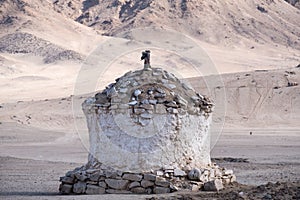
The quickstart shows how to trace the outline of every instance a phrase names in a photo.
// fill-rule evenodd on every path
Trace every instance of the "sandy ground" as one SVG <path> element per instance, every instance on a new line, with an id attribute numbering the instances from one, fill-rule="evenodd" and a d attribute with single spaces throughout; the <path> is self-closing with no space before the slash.
<path id="1" fill-rule="evenodd" d="M 0 198 L 7 199 L 82 199 L 82 196 L 60 196 L 58 193 L 59 177 L 64 175 L 65 172 L 81 165 L 85 163 L 87 159 L 87 152 L 78 139 L 71 136 L 70 140 L 66 142 L 64 133 L 53 132 L 40 129 L 30 128 L 25 125 L 18 125 L 14 123 L 1 123 L 0 169 L 1 173 L 0 178 L 1 182 L 0 193 Z M 213 149 L 211 155 L 220 166 L 232 169 L 237 176 L 239 183 L 251 185 L 257 185 L 280 181 L 299 181 L 300 172 L 299 151 L 300 153 L 298 130 L 291 130 L 281 131 L 275 130 L 257 129 L 253 131 L 253 135 L 249 135 L 248 130 L 242 129 L 236 130 L 225 129 L 218 142 Z M 117 199 L 121 197 L 117 195 L 103 195 L 101 196 L 85 196 L 84 198 L 95 199 Z M 122 199 L 142 199 L 150 196 L 122 195 Z M 246 159 L 239 162 L 239 158 Z M 61 140 L 61 142 L 53 142 Z"/>

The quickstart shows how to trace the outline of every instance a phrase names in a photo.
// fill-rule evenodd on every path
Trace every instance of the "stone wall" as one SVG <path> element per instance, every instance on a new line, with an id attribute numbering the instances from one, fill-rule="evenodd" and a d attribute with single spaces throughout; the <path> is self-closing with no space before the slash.
<path id="1" fill-rule="evenodd" d="M 116 194 L 128 194 L 132 193 L 137 194 L 157 194 L 168 193 L 180 190 L 184 190 L 197 191 L 201 190 L 208 191 L 218 191 L 222 189 L 231 182 L 235 182 L 236 178 L 232 171 L 221 168 L 215 165 L 204 168 L 193 168 L 195 169 L 185 171 L 171 166 L 165 166 L 164 168 L 154 171 L 141 173 L 123 172 L 105 166 L 99 163 L 94 166 L 86 166 L 67 172 L 65 177 L 61 177 L 60 193 L 65 194 L 103 194 L 107 193 Z"/>

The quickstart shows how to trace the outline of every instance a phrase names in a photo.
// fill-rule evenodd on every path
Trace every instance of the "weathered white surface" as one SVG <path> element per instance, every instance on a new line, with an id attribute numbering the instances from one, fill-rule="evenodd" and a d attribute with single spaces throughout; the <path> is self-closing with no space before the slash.
<path id="1" fill-rule="evenodd" d="M 177 115 L 168 113 L 164 115 L 158 114 L 153 114 L 153 118 L 150 120 L 150 124 L 144 127 L 135 125 L 129 116 L 129 110 L 124 114 L 114 114 L 111 112 L 100 112 L 97 114 L 94 112 L 86 112 L 88 126 L 90 137 L 90 153 L 99 161 L 108 166 L 124 171 L 128 170 L 133 171 L 142 171 L 161 168 L 162 166 L 169 165 L 176 167 L 183 167 L 185 166 L 198 167 L 206 165 L 210 163 L 210 145 L 208 128 L 210 119 L 207 119 L 203 116 L 184 114 L 186 115 Z M 179 118 L 183 126 L 177 131 L 174 124 L 178 123 Z"/>

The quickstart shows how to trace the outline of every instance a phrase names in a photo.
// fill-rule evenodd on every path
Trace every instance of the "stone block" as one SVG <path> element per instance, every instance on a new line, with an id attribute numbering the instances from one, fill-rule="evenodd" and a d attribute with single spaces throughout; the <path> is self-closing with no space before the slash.
<path id="1" fill-rule="evenodd" d="M 129 184 L 129 189 L 136 188 L 134 187 L 139 187 L 142 185 L 138 182 L 133 182 Z"/>
<path id="2" fill-rule="evenodd" d="M 123 190 L 126 189 L 129 184 L 129 181 L 127 180 L 122 180 L 110 179 L 106 179 L 105 181 L 109 187 L 115 189 L 119 190 Z"/>
<path id="3" fill-rule="evenodd" d="M 204 190 L 207 191 L 218 191 L 224 188 L 222 181 L 219 179 L 218 179 L 204 183 Z"/>
<path id="4" fill-rule="evenodd" d="M 85 193 L 86 189 L 86 183 L 84 182 L 77 182 L 79 183 L 75 183 L 73 187 L 73 192 L 77 194 L 81 194 Z"/>
<path id="5" fill-rule="evenodd" d="M 100 173 L 100 169 L 87 169 L 86 172 L 87 174 Z"/>
<path id="6" fill-rule="evenodd" d="M 98 182 L 96 181 L 86 181 L 87 184 L 94 185 L 98 185 Z"/>
<path id="7" fill-rule="evenodd" d="M 98 173 L 93 173 L 95 174 L 90 174 L 88 178 L 89 178 L 90 181 L 99 181 L 101 175 Z"/>
<path id="8" fill-rule="evenodd" d="M 107 184 L 103 181 L 100 181 L 98 185 L 103 188 L 107 188 Z"/>
<path id="9" fill-rule="evenodd" d="M 124 174 L 122 178 L 126 180 L 135 181 L 141 181 L 143 177 L 141 176 L 143 175 L 135 174 Z"/>
<path id="10" fill-rule="evenodd" d="M 176 169 L 178 168 L 174 169 L 174 176 L 177 177 L 181 177 L 186 176 L 186 172 L 180 169 Z"/>
<path id="11" fill-rule="evenodd" d="M 68 194 L 72 193 L 72 189 L 73 185 L 67 184 L 61 184 L 59 188 L 59 191 L 63 194 Z"/>
<path id="12" fill-rule="evenodd" d="M 110 178 L 115 179 L 118 175 L 118 173 L 114 171 L 106 171 L 105 174 L 106 178 Z"/>
<path id="13" fill-rule="evenodd" d="M 155 181 L 156 181 L 157 176 L 153 174 L 144 174 L 144 180 Z"/>
<path id="14" fill-rule="evenodd" d="M 160 187 L 155 187 L 153 190 L 154 193 L 157 194 L 163 194 L 170 193 L 170 188 Z"/>
<path id="15" fill-rule="evenodd" d="M 132 188 L 130 191 L 136 194 L 145 194 L 146 192 L 145 188 L 141 187 L 134 187 L 136 188 Z"/>
<path id="16" fill-rule="evenodd" d="M 166 188 L 170 186 L 170 182 L 162 178 L 159 178 L 159 176 L 155 182 L 155 185 L 159 186 L 166 187 Z"/>
<path id="17" fill-rule="evenodd" d="M 232 183 L 237 181 L 236 176 L 233 174 L 230 179 L 231 184 Z"/>
<path id="18" fill-rule="evenodd" d="M 154 182 L 147 180 L 142 180 L 141 185 L 143 188 L 147 188 L 153 186 L 154 184 Z"/>
<path id="19" fill-rule="evenodd" d="M 66 177 L 61 177 L 60 181 L 63 183 L 72 184 L 74 183 L 74 178 L 65 176 Z"/>
<path id="20" fill-rule="evenodd" d="M 72 169 L 72 171 L 68 171 L 66 174 L 67 177 L 71 177 L 74 178 L 75 177 L 75 173 Z"/>
<path id="21" fill-rule="evenodd" d="M 86 175 L 78 172 L 79 173 L 75 173 L 75 177 L 79 180 L 83 182 L 84 181 L 88 178 Z"/>
<path id="22" fill-rule="evenodd" d="M 86 194 L 104 194 L 105 192 L 105 188 L 99 186 L 93 185 L 87 185 L 86 192 Z"/>

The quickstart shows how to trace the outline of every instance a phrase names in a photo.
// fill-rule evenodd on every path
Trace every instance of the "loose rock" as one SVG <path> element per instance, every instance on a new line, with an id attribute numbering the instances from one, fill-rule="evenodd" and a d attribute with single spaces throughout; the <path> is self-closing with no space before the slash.
<path id="1" fill-rule="evenodd" d="M 218 191 L 224 188 L 222 181 L 219 179 L 218 179 L 204 183 L 204 190 L 207 191 Z"/>
<path id="2" fill-rule="evenodd" d="M 188 178 L 191 180 L 200 180 L 201 172 L 198 168 L 195 168 L 191 170 L 188 174 Z"/>

